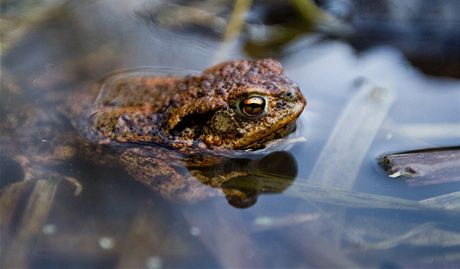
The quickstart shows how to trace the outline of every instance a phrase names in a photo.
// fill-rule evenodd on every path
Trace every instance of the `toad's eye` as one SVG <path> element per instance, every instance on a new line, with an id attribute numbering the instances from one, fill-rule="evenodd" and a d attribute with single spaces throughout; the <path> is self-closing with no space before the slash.
<path id="1" fill-rule="evenodd" d="M 252 116 L 257 116 L 261 115 L 265 112 L 266 108 L 266 99 L 260 96 L 251 96 L 239 102 L 239 109 L 244 115 L 254 117 Z"/>

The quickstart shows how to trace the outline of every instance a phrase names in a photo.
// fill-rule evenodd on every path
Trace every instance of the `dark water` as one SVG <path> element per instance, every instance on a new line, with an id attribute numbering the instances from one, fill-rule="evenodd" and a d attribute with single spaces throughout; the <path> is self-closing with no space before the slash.
<path id="1" fill-rule="evenodd" d="M 46 215 L 36 227 L 28 226 L 28 220 L 38 221 L 28 210 L 34 191 L 33 186 L 25 189 L 4 231 L 6 240 L 2 244 L 2 259 L 5 263 L 40 268 L 88 268 L 135 267 L 158 268 L 183 267 L 325 267 L 329 268 L 362 267 L 382 268 L 431 267 L 455 268 L 460 262 L 459 197 L 453 198 L 450 205 L 436 203 L 436 197 L 460 191 L 459 182 L 411 188 L 399 179 L 390 179 L 377 164 L 377 158 L 383 154 L 414 149 L 458 145 L 460 141 L 460 82 L 454 78 L 429 76 L 410 65 L 399 50 L 390 46 L 378 46 L 358 54 L 348 43 L 335 40 L 315 41 L 315 35 L 301 36 L 289 45 L 290 54 L 282 59 L 286 74 L 300 86 L 308 104 L 291 139 L 277 149 L 283 151 L 261 161 L 262 168 L 291 178 L 286 187 L 261 194 L 253 206 L 243 209 L 232 207 L 223 196 L 192 204 L 175 203 L 166 200 L 137 183 L 122 168 L 103 165 L 80 155 L 64 158 L 54 157 L 46 162 L 54 174 L 41 177 L 52 182 L 62 175 L 76 179 L 83 188 L 79 195 L 74 195 L 75 187 L 66 180 L 59 180 Z M 115 70 L 152 66 L 193 70 L 201 70 L 221 60 L 245 58 L 241 42 L 235 41 L 223 46 L 215 35 L 198 31 L 176 31 L 146 22 L 144 12 L 154 7 L 143 2 L 113 1 L 82 1 L 57 8 L 58 12 L 32 25 L 2 56 L 2 78 L 1 105 L 2 121 L 16 123 L 17 131 L 2 124 L 1 182 L 6 186 L 28 177 L 19 164 L 32 167 L 25 159 L 30 156 L 45 156 L 52 153 L 49 145 L 56 141 L 72 143 L 73 139 L 60 136 L 72 129 L 70 121 L 58 113 L 48 100 L 51 94 L 81 90 Z M 28 128 L 29 118 L 42 119 L 43 124 Z M 12 253 L 25 257 L 5 262 Z M 433 197 L 435 202 L 416 203 Z"/>

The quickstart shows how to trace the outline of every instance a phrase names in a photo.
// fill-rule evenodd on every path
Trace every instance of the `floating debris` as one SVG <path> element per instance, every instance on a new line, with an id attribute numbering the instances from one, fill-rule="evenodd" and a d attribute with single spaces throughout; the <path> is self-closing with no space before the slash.
<path id="1" fill-rule="evenodd" d="M 448 148 L 425 149 L 392 154 L 381 157 L 380 164 L 390 177 L 394 178 L 399 177 L 403 177 L 406 182 L 412 186 L 430 185 L 451 182 L 460 181 L 460 147 L 450 147 Z"/>

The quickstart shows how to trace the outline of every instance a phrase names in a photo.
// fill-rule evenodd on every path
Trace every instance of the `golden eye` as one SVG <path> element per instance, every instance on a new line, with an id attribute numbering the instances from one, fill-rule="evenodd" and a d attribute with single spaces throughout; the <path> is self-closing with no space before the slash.
<path id="1" fill-rule="evenodd" d="M 239 108 L 242 113 L 247 116 L 257 116 L 262 114 L 265 112 L 266 104 L 266 99 L 260 96 L 252 96 L 242 100 L 239 104 Z"/>

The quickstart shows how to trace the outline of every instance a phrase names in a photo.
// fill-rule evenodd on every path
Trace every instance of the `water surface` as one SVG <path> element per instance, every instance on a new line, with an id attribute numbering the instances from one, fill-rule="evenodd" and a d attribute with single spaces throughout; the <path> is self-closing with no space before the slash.
<path id="1" fill-rule="evenodd" d="M 5 233 L 7 254 L 17 253 L 16 264 L 39 268 L 166 267 L 366 267 L 385 268 L 426 267 L 453 267 L 460 262 L 459 198 L 454 199 L 451 207 L 416 202 L 460 191 L 459 182 L 411 188 L 400 179 L 390 179 L 378 165 L 377 160 L 382 154 L 424 148 L 460 145 L 460 83 L 458 79 L 425 75 L 411 66 L 399 50 L 390 46 L 380 46 L 358 53 L 347 43 L 339 41 L 312 42 L 312 36 L 304 36 L 290 44 L 292 53 L 282 59 L 287 75 L 300 86 L 308 104 L 290 141 L 279 147 L 285 152 L 279 157 L 289 164 L 284 171 L 296 177 L 282 193 L 260 195 L 253 206 L 243 209 L 232 207 L 222 196 L 191 205 L 169 202 L 135 182 L 122 168 L 105 166 L 81 156 L 50 163 L 55 176 L 30 179 L 44 182 L 25 186 L 12 213 L 6 210 L 1 215 L 12 214 Z M 43 143 L 43 153 L 48 149 L 49 137 L 54 138 L 72 128 L 69 122 L 62 124 L 62 116 L 47 100 L 50 94 L 79 91 L 115 71 L 151 66 L 187 70 L 202 70 L 219 60 L 247 58 L 238 39 L 226 45 L 223 54 L 221 40 L 197 32 L 180 32 L 147 23 L 139 14 L 152 7 L 142 2 L 112 1 L 84 1 L 57 8 L 58 14 L 29 26 L 25 34 L 2 55 L 2 75 L 1 108 L 2 118 L 25 119 L 19 126 L 27 126 L 27 116 L 50 118 L 60 123 L 48 131 L 28 130 L 12 140 L 2 139 L 2 186 L 26 177 L 19 164 L 31 153 L 28 143 Z M 38 219 L 32 212 L 43 208 L 31 202 L 50 203 L 36 228 L 29 221 Z M 75 187 L 57 174 L 76 179 L 83 189 L 74 196 Z M 37 195 L 45 190 L 50 194 L 42 200 Z M 13 131 L 0 124 L 4 133 Z M 281 160 L 274 158 L 272 166 Z"/>

